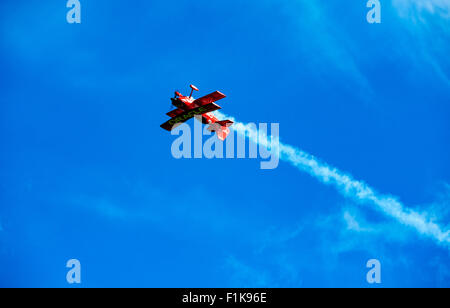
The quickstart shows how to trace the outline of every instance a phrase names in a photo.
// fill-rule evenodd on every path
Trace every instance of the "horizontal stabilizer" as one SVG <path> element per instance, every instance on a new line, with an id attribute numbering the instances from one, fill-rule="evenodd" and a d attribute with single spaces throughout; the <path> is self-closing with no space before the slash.
<path id="1" fill-rule="evenodd" d="M 224 126 L 228 127 L 231 126 L 234 122 L 230 120 L 225 120 L 221 121 L 217 121 L 216 123 L 221 124 L 219 125 Z"/>
<path id="2" fill-rule="evenodd" d="M 207 128 L 209 129 L 207 130 L 216 132 L 217 136 L 220 140 L 224 141 L 229 134 L 230 132 L 229 126 L 230 126 L 235 122 L 233 122 L 229 120 L 222 120 L 224 121 L 219 121 L 212 124 Z"/>

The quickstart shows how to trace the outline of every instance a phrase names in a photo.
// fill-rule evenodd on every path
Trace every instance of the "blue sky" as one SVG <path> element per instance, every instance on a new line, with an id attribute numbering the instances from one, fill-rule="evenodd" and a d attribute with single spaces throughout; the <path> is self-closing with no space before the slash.
<path id="1" fill-rule="evenodd" d="M 224 112 L 243 122 L 280 123 L 281 141 L 300 149 L 368 184 L 382 194 L 395 196 L 404 206 L 424 215 L 445 230 L 450 230 L 449 98 L 450 90 L 450 2 L 446 0 L 382 1 L 382 24 L 368 25 L 366 1 L 232 1 L 134 1 L 132 5 L 122 1 L 82 0 L 82 24 L 67 25 L 65 1 L 1 1 L 0 5 L 0 113 L 1 117 L 0 230 L 0 287 L 67 287 L 65 263 L 75 257 L 82 264 L 82 286 L 207 287 L 371 287 L 366 281 L 366 261 L 376 257 L 382 264 L 382 287 L 450 287 L 449 247 L 392 218 L 370 204 L 359 203 L 282 161 L 276 170 L 260 170 L 258 159 L 173 159 L 170 150 L 174 137 L 161 129 L 174 89 L 186 92 L 191 82 L 199 87 L 202 95 L 218 89 L 228 96 L 221 103 Z"/>

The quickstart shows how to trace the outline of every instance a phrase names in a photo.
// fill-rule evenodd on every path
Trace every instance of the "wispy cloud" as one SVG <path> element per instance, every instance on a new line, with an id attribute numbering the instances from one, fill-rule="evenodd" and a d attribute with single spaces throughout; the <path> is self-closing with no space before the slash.
<path id="1" fill-rule="evenodd" d="M 233 286 L 248 287 L 275 287 L 274 282 L 269 279 L 269 275 L 263 271 L 254 268 L 247 265 L 240 260 L 233 256 L 229 256 L 225 262 L 225 266 L 230 276 L 231 282 Z"/>
<path id="2" fill-rule="evenodd" d="M 353 205 L 346 205 L 340 214 L 336 215 L 335 220 L 338 220 L 342 226 L 342 237 L 347 239 L 349 233 L 355 234 L 359 234 L 368 241 L 367 235 L 371 237 L 378 242 L 382 238 L 386 242 L 391 242 L 408 244 L 413 234 L 411 229 L 409 233 L 405 230 L 402 230 L 403 227 L 395 221 L 381 221 L 375 222 L 367 220 L 366 216 Z M 355 240 L 353 244 L 357 247 L 360 243 L 361 238 Z M 344 241 L 348 243 L 348 240 Z M 333 225 L 338 223 L 334 223 Z"/>
<path id="3" fill-rule="evenodd" d="M 428 218 L 425 214 L 417 212 L 405 206 L 393 196 L 380 194 L 367 184 L 365 182 L 356 180 L 350 175 L 321 161 L 313 156 L 295 147 L 279 142 L 279 147 L 280 159 L 289 163 L 301 171 L 305 172 L 325 184 L 333 186 L 345 197 L 350 199 L 360 204 L 370 204 L 375 206 L 379 210 L 385 214 L 395 219 L 402 224 L 413 228 L 419 233 L 433 239 L 441 245 L 450 248 L 450 230 L 445 231 L 436 223 Z M 229 118 L 235 122 L 233 128 L 237 133 L 248 136 L 249 140 L 267 147 L 274 146 L 273 138 L 261 134 L 251 126 L 242 123 L 227 115 L 222 114 L 218 112 L 221 117 Z"/>
<path id="4" fill-rule="evenodd" d="M 276 228 L 269 228 L 268 232 L 264 233 L 262 244 L 258 248 L 255 253 L 261 253 L 268 248 L 274 245 L 277 245 L 285 243 L 298 237 L 305 229 L 304 225 L 299 224 L 294 230 L 280 230 Z"/>
<path id="5" fill-rule="evenodd" d="M 365 99 L 373 90 L 367 78 L 364 74 L 359 65 L 357 57 L 358 51 L 357 47 L 351 36 L 334 21 L 336 17 L 334 14 L 327 11 L 326 6 L 315 1 L 305 0 L 297 1 L 279 4 L 284 7 L 285 15 L 292 16 L 296 22 L 296 29 L 292 30 L 295 35 L 292 39 L 293 44 L 297 41 L 297 47 L 296 52 L 300 54 L 304 53 L 308 60 L 303 65 L 311 65 L 310 70 L 310 74 L 316 74 L 322 78 L 330 74 L 334 71 L 338 72 L 340 78 L 347 81 L 341 86 L 347 86 L 349 80 L 351 81 L 353 91 L 362 94 L 360 98 Z M 353 84 L 358 85 L 355 88 Z"/>
<path id="6" fill-rule="evenodd" d="M 374 231 L 374 229 L 369 227 L 363 226 L 362 226 L 355 215 L 347 210 L 346 210 L 343 215 L 344 220 L 346 224 L 347 230 L 358 232 L 369 232 L 369 233 Z"/>
<path id="7" fill-rule="evenodd" d="M 450 79 L 448 72 L 450 65 L 446 55 L 449 53 L 449 46 L 448 41 L 450 38 L 450 0 L 393 0 L 392 4 L 399 16 L 403 19 L 402 28 L 409 33 L 411 40 L 407 43 L 401 43 L 402 50 L 407 50 L 403 53 L 409 56 L 412 65 L 416 65 L 423 64 L 428 66 L 448 85 L 450 85 Z"/>
<path id="8" fill-rule="evenodd" d="M 219 200 L 210 191 L 200 184 L 194 188 L 190 189 L 168 199 L 167 187 L 148 186 L 138 182 L 133 193 L 129 196 L 130 200 L 124 201 L 113 196 L 89 195 L 74 196 L 70 199 L 70 203 L 74 208 L 96 214 L 103 220 L 118 223 L 144 224 L 159 228 L 168 232 L 176 232 L 177 228 L 190 228 L 195 225 L 201 230 L 207 230 L 208 234 L 217 238 L 222 237 L 239 237 L 241 241 L 258 235 L 257 229 L 243 231 L 242 226 L 249 227 L 246 217 L 241 217 L 235 214 L 227 205 L 227 201 Z M 203 200 L 216 200 L 206 205 Z M 173 226 L 178 226 L 174 230 Z"/>
<path id="9" fill-rule="evenodd" d="M 398 10 L 401 16 L 409 16 L 420 17 L 423 13 L 436 14 L 444 18 L 450 18 L 450 0 L 392 0 L 393 4 Z"/>
<path id="10" fill-rule="evenodd" d="M 329 256 L 330 260 L 337 260 L 341 254 L 357 251 L 363 251 L 373 256 L 379 257 L 383 256 L 383 262 L 389 262 L 388 256 L 392 256 L 388 250 L 392 243 L 397 247 L 406 247 L 415 235 L 413 229 L 406 229 L 394 220 L 388 221 L 369 221 L 365 215 L 352 203 L 344 203 L 341 211 L 317 217 L 315 221 L 311 223 L 310 229 L 321 233 L 321 242 L 322 250 Z"/>

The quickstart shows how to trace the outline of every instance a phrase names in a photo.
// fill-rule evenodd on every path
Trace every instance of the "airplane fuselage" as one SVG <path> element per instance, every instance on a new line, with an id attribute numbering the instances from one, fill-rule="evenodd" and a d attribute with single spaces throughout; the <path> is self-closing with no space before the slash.
<path id="1" fill-rule="evenodd" d="M 200 106 L 194 103 L 195 99 L 193 97 L 185 96 L 180 96 L 178 97 L 170 99 L 172 100 L 172 104 L 176 107 L 182 109 L 186 111 L 200 107 Z M 202 114 L 200 118 L 200 116 L 196 116 L 196 118 L 204 124 L 213 124 L 217 122 L 219 120 L 210 112 L 208 113 Z"/>

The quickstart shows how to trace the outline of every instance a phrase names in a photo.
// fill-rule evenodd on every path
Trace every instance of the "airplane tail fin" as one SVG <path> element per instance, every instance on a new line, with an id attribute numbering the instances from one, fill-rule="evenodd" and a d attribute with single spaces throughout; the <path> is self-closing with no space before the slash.
<path id="1" fill-rule="evenodd" d="M 224 141 L 229 134 L 230 132 L 229 126 L 230 126 L 235 122 L 233 122 L 229 120 L 222 120 L 224 121 L 219 121 L 215 123 L 210 125 L 208 128 L 209 131 L 215 131 L 217 135 L 217 136 L 220 140 Z"/>

